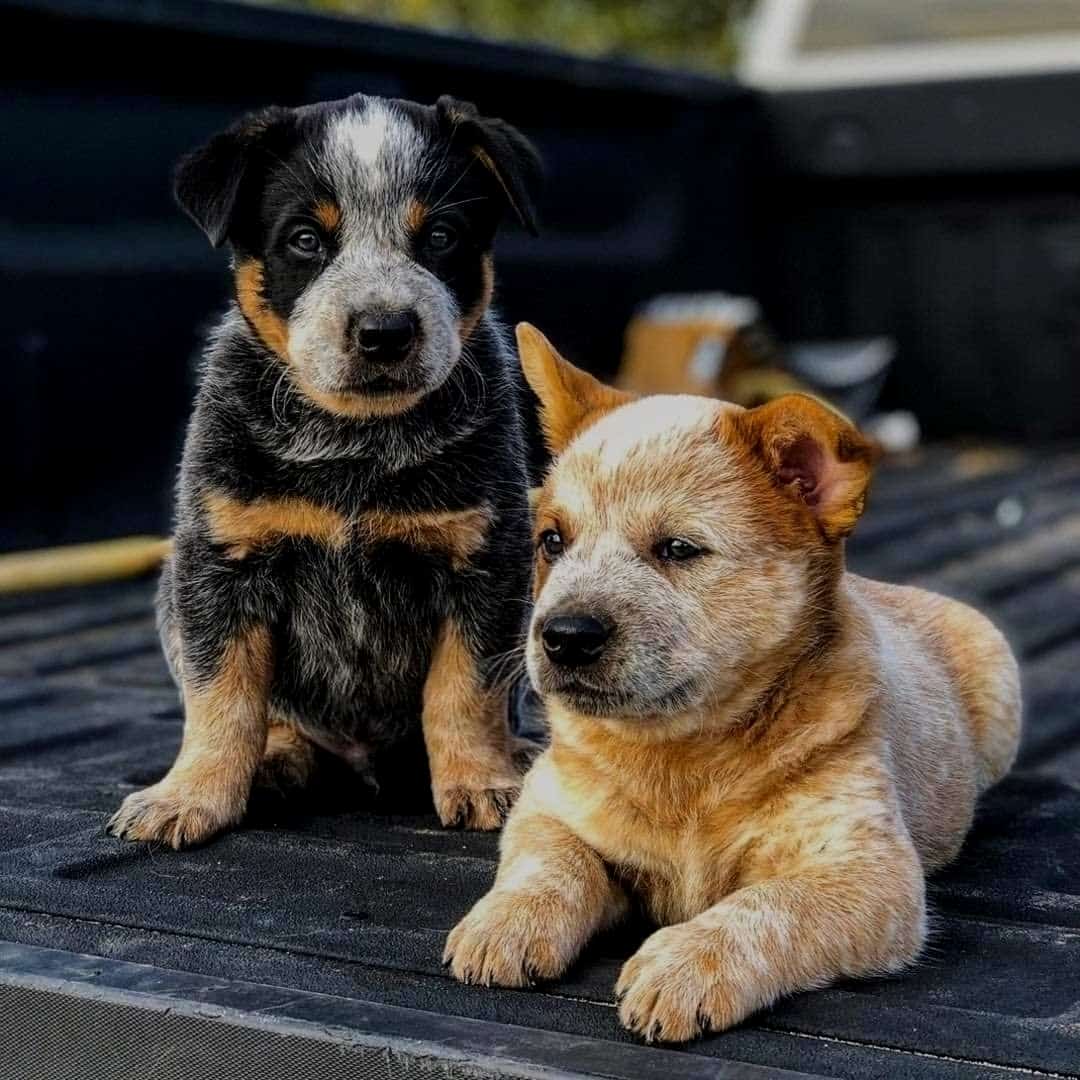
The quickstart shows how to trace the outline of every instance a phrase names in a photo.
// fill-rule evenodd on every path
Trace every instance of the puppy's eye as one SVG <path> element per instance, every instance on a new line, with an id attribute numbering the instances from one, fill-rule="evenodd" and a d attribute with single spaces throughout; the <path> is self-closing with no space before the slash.
<path id="1" fill-rule="evenodd" d="M 304 257 L 309 258 L 319 254 L 322 249 L 322 241 L 316 232 L 310 228 L 299 228 L 291 234 L 288 241 L 289 247 L 296 253 Z"/>
<path id="2" fill-rule="evenodd" d="M 681 538 L 674 537 L 662 540 L 654 548 L 654 553 L 659 560 L 667 562 L 680 562 L 690 560 L 704 553 L 701 548 L 689 541 Z"/>
<path id="3" fill-rule="evenodd" d="M 429 249 L 439 253 L 446 253 L 455 246 L 458 240 L 458 235 L 455 229 L 447 224 L 438 224 L 431 228 L 428 233 L 426 242 Z"/>
<path id="4" fill-rule="evenodd" d="M 539 546 L 546 558 L 550 560 L 556 558 L 564 552 L 565 548 L 565 543 L 560 533 L 554 529 L 547 529 L 540 534 L 539 541 Z"/>

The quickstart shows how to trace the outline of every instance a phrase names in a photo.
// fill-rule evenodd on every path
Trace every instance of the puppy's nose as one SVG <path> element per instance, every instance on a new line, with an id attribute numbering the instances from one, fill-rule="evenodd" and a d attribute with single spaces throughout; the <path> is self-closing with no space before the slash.
<path id="1" fill-rule="evenodd" d="M 554 616 L 545 621 L 540 632 L 545 652 L 552 662 L 564 666 L 582 666 L 593 663 L 600 657 L 611 634 L 611 628 L 592 616 Z"/>
<path id="2" fill-rule="evenodd" d="M 414 312 L 407 310 L 387 312 L 356 312 L 350 317 L 348 330 L 349 336 L 359 354 L 363 359 L 381 363 L 396 363 L 404 359 L 411 349 L 418 332 L 418 319 Z"/>

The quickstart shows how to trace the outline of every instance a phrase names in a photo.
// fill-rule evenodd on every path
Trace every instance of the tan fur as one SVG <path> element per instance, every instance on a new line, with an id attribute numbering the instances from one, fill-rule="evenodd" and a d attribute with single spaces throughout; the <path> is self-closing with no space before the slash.
<path id="1" fill-rule="evenodd" d="M 181 748 L 173 767 L 159 783 L 128 796 L 108 827 L 118 835 L 133 840 L 164 843 L 176 848 L 195 844 L 240 821 L 243 816 L 254 775 L 267 747 L 266 705 L 271 669 L 271 641 L 265 628 L 257 627 L 234 639 L 226 648 L 213 680 L 201 686 L 184 679 L 185 726 Z"/>
<path id="2" fill-rule="evenodd" d="M 339 229 L 342 219 L 342 212 L 340 206 L 331 202 L 323 201 L 316 204 L 314 208 L 314 216 L 324 228 L 331 233 L 335 232 Z"/>
<path id="3" fill-rule="evenodd" d="M 514 749 L 505 725 L 506 697 L 504 690 L 485 688 L 481 675 L 456 623 L 450 619 L 444 624 L 435 648 L 423 694 L 422 726 L 432 778 L 432 789 L 436 809 L 442 823 L 476 829 L 497 829 L 518 794 L 521 779 L 512 759 Z"/>
<path id="4" fill-rule="evenodd" d="M 834 540 L 846 536 L 853 528 L 864 509 L 871 468 L 877 454 L 875 446 L 861 435 L 843 416 L 810 396 L 790 393 L 758 408 L 725 415 L 725 421 L 742 429 L 740 433 L 777 483 L 797 498 L 812 499 L 816 517 L 827 539 Z M 788 474 L 791 470 L 790 456 L 800 443 L 817 442 L 825 452 L 827 464 L 814 491 L 806 492 L 797 477 Z"/>
<path id="5" fill-rule="evenodd" d="M 516 326 L 516 336 L 522 366 L 527 380 L 541 401 L 541 421 L 547 443 L 554 453 L 560 453 L 574 436 L 611 410 L 632 400 L 631 395 L 601 383 L 590 375 L 573 367 L 562 358 L 543 334 L 531 324 L 523 322 Z"/>
<path id="6" fill-rule="evenodd" d="M 288 325 L 281 317 L 273 312 L 266 303 L 262 290 L 264 267 L 260 260 L 250 259 L 238 264 L 235 271 L 236 293 L 240 309 L 265 345 L 278 356 L 287 361 L 289 356 L 288 345 Z"/>
<path id="7" fill-rule="evenodd" d="M 661 925 L 624 967 L 616 987 L 623 1024 L 648 1039 L 685 1040 L 705 1029 L 722 1030 L 784 995 L 847 977 L 899 971 L 919 956 L 926 934 L 925 875 L 954 858 L 969 827 L 977 795 L 1007 770 L 1016 750 L 1021 715 L 1016 664 L 1003 638 L 982 615 L 954 601 L 845 574 L 840 540 L 861 511 L 870 459 L 859 434 L 827 408 L 801 397 L 750 411 L 702 399 L 669 397 L 608 409 L 576 435 L 549 475 L 539 500 L 537 529 L 557 528 L 566 549 L 549 567 L 542 558 L 528 666 L 547 704 L 552 743 L 532 769 L 506 828 L 496 885 L 449 937 L 446 956 L 458 978 L 511 985 L 562 974 L 597 928 L 607 924 L 632 894 Z M 550 613 L 602 611 L 617 627 L 601 663 L 580 676 L 615 705 L 581 706 L 538 646 L 537 628 Z M 583 415 L 606 398 L 563 372 L 530 380 L 553 416 Z M 707 553 L 679 566 L 656 561 L 656 540 L 687 535 Z M 675 697 L 648 696 L 671 683 Z M 566 402 L 571 385 L 586 393 Z"/>
<path id="8" fill-rule="evenodd" d="M 459 321 L 459 335 L 463 343 L 467 341 L 471 336 L 483 315 L 490 305 L 494 291 L 494 274 L 493 259 L 489 253 L 483 257 L 481 270 L 483 286 L 480 298 L 475 305 L 466 312 Z"/>
<path id="9" fill-rule="evenodd" d="M 454 568 L 461 568 L 484 545 L 491 523 L 491 509 L 484 505 L 457 511 L 426 511 L 412 514 L 370 510 L 351 520 L 331 509 L 296 497 L 259 499 L 245 503 L 219 492 L 208 494 L 204 504 L 214 542 L 226 547 L 231 558 L 240 559 L 283 538 L 308 539 L 339 548 L 354 538 L 369 543 L 396 541 L 418 549 L 449 555 Z"/>
<path id="10" fill-rule="evenodd" d="M 411 235 L 415 235 L 423 225 L 428 213 L 428 207 L 420 200 L 414 197 L 407 203 L 405 214 L 405 225 Z"/>
<path id="11" fill-rule="evenodd" d="M 409 514 L 370 510 L 357 520 L 357 528 L 360 536 L 371 541 L 397 540 L 415 548 L 449 555 L 453 566 L 460 569 L 485 545 L 492 522 L 491 510 L 486 504 L 467 509 L 455 511 L 428 511 Z"/>
<path id="12" fill-rule="evenodd" d="M 241 559 L 273 542 L 290 537 L 316 540 L 332 546 L 342 546 L 349 538 L 349 523 L 344 516 L 331 509 L 298 497 L 262 498 L 249 502 L 243 502 L 221 492 L 212 492 L 205 497 L 204 504 L 213 541 L 226 547 L 230 558 Z"/>
<path id="13" fill-rule="evenodd" d="M 453 962 L 454 973 L 465 982 L 524 987 L 536 979 L 556 978 L 567 969 L 593 934 L 616 921 L 626 910 L 625 894 L 611 878 L 601 858 L 553 815 L 512 813 L 500 841 L 502 855 L 494 888 L 448 936 L 443 962 Z M 487 948 L 492 940 L 501 943 L 498 949 Z"/>
<path id="14" fill-rule="evenodd" d="M 396 415 L 406 411 L 418 402 L 422 396 L 421 392 L 389 394 L 372 397 L 327 393 L 316 389 L 298 378 L 297 381 L 306 396 L 327 411 L 342 416 L 358 419 L 371 417 Z"/>
<path id="15" fill-rule="evenodd" d="M 263 759 L 257 773 L 256 784 L 283 792 L 304 787 L 314 773 L 316 762 L 314 745 L 294 725 L 283 722 L 272 722 L 268 729 Z"/>

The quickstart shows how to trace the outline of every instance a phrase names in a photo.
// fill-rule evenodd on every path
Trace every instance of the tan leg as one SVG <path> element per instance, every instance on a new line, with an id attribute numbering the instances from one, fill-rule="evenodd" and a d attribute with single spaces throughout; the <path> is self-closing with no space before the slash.
<path id="1" fill-rule="evenodd" d="M 600 857 L 557 820 L 521 805 L 511 814 L 503 838 L 503 852 L 494 887 L 450 933 L 443 958 L 460 981 L 516 987 L 529 985 L 534 979 L 552 979 L 564 973 L 594 934 L 623 916 L 627 903 L 621 888 L 611 880 Z"/>
<path id="2" fill-rule="evenodd" d="M 423 694 L 422 726 L 432 780 L 433 797 L 440 820 L 446 826 L 459 825 L 474 829 L 497 829 L 520 791 L 520 775 L 512 759 L 513 747 L 506 721 L 506 692 L 486 688 L 476 664 L 454 620 L 446 620 L 435 648 Z"/>
<path id="3" fill-rule="evenodd" d="M 254 629 L 233 640 L 225 649 L 213 679 L 195 685 L 188 676 L 184 681 L 185 724 L 181 750 L 171 770 L 159 783 L 128 796 L 109 823 L 108 830 L 122 839 L 164 843 L 176 848 L 195 844 L 240 821 L 244 813 L 255 771 L 263 757 L 267 739 L 267 696 L 271 666 L 270 637 L 263 628 Z"/>
<path id="4" fill-rule="evenodd" d="M 924 876 L 916 852 L 907 837 L 865 842 L 858 857 L 775 870 L 777 876 L 743 887 L 692 920 L 654 932 L 624 966 L 616 987 L 623 1025 L 650 1040 L 685 1041 L 707 1030 L 722 1031 L 785 994 L 826 985 L 838 978 L 897 972 L 916 958 L 925 938 Z M 843 837 L 802 837 L 808 852 L 845 846 Z"/>
<path id="5" fill-rule="evenodd" d="M 282 722 L 272 722 L 268 730 L 264 755 L 256 773 L 255 784 L 264 788 L 282 793 L 305 787 L 313 774 L 316 762 L 315 748 L 311 742 L 292 725 Z"/>

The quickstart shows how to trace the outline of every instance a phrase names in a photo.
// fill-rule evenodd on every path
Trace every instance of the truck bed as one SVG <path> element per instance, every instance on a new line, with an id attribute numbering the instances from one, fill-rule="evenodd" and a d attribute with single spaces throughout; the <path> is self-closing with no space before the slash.
<path id="1" fill-rule="evenodd" d="M 445 934 L 491 883 L 497 837 L 442 830 L 414 781 L 372 807 L 331 769 L 304 802 L 257 801 L 245 826 L 199 849 L 178 853 L 122 843 L 104 835 L 105 820 L 127 793 L 164 773 L 181 738 L 181 711 L 158 648 L 151 611 L 151 580 L 0 599 L 0 1077 L 606 1076 L 627 1078 L 823 1076 L 853 1080 L 942 1077 L 964 1080 L 1080 1073 L 1080 451 L 933 447 L 883 470 L 849 553 L 852 569 L 888 580 L 918 583 L 976 602 L 1003 627 L 1023 661 L 1027 730 L 1016 770 L 983 800 L 974 831 L 957 863 L 931 881 L 934 935 L 923 962 L 903 977 L 847 984 L 787 1000 L 732 1031 L 677 1048 L 646 1048 L 620 1030 L 611 996 L 619 966 L 647 930 L 634 925 L 607 936 L 559 983 L 518 992 L 460 986 L 439 965 Z"/>

